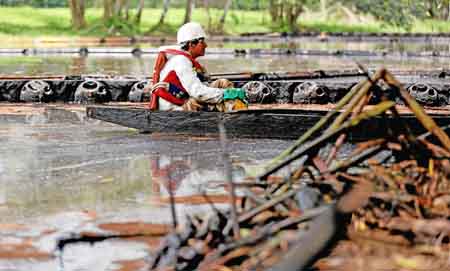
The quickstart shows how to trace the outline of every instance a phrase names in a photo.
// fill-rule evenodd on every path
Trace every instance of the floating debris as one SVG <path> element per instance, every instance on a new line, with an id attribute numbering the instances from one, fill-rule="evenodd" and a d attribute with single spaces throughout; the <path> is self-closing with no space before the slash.
<path id="1" fill-rule="evenodd" d="M 340 241 L 346 238 L 353 232 L 364 233 L 365 239 L 375 239 L 382 242 L 396 242 L 415 254 L 415 258 L 398 251 L 389 269 L 402 268 L 413 268 L 423 266 L 423 246 L 431 244 L 442 252 L 431 255 L 438 261 L 447 261 L 444 269 L 450 267 L 447 262 L 450 239 L 450 182 L 450 140 L 447 132 L 437 126 L 402 85 L 386 69 L 380 69 L 372 76 L 356 85 L 337 105 L 335 110 L 331 111 L 292 146 L 267 165 L 267 170 L 252 180 L 247 180 L 245 187 L 240 187 L 238 192 L 242 193 L 234 220 L 232 212 L 219 211 L 211 202 L 213 213 L 206 216 L 188 216 L 186 224 L 180 225 L 164 238 L 149 262 L 152 270 L 302 270 L 317 263 L 316 268 L 335 267 L 326 258 L 316 262 Z M 367 141 L 357 143 L 347 158 L 337 158 L 338 151 L 349 140 L 348 133 L 364 120 L 379 116 L 385 116 L 389 113 L 398 119 L 397 129 L 387 126 L 388 136 L 380 138 L 375 135 Z M 429 133 L 415 136 L 399 116 L 394 101 L 390 100 L 392 96 L 402 100 L 406 104 Z M 282 169 L 289 172 L 286 178 L 273 178 L 273 174 Z M 381 101 L 374 105 L 368 105 L 372 96 L 381 96 Z"/>
<path id="2" fill-rule="evenodd" d="M 97 75 L 80 75 L 75 76 L 23 77 L 9 76 L 0 78 L 0 100 L 14 103 L 21 102 L 67 102 L 84 103 L 133 102 L 148 102 L 150 98 L 149 90 L 151 85 L 151 79 L 143 77 L 124 76 L 116 77 Z M 351 70 L 345 71 L 321 70 L 310 72 L 282 73 L 235 73 L 213 74 L 212 79 L 226 78 L 233 82 L 235 86 L 243 88 L 246 92 L 248 100 L 251 104 L 320 104 L 335 103 L 345 96 L 355 84 L 364 79 L 364 75 L 359 71 Z M 404 82 L 407 89 L 420 104 L 427 106 L 443 107 L 450 104 L 448 77 L 448 70 L 436 70 L 434 71 L 399 71 L 395 73 Z M 379 97 L 375 94 L 371 99 L 370 103 L 374 104 L 379 102 Z"/>
<path id="3" fill-rule="evenodd" d="M 320 85 L 313 81 L 306 81 L 297 85 L 293 93 L 293 103 L 298 104 L 324 104 L 329 102 L 329 92 L 330 92 L 326 86 Z"/>
<path id="4" fill-rule="evenodd" d="M 110 101 L 111 99 L 109 91 L 103 83 L 99 81 L 91 79 L 91 80 L 88 79 L 77 86 L 74 96 L 74 102 L 77 103 L 96 103 L 94 102 L 100 103 Z"/>

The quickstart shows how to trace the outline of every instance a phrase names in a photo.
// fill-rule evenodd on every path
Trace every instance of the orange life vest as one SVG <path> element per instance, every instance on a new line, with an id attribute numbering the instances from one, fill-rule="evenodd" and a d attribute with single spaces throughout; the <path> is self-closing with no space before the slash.
<path id="1" fill-rule="evenodd" d="M 160 82 L 160 72 L 164 67 L 167 62 L 167 54 L 178 55 L 182 55 L 186 57 L 190 60 L 194 67 L 200 80 L 204 81 L 206 78 L 206 70 L 188 53 L 184 51 L 173 49 L 166 49 L 159 53 L 155 63 L 153 74 L 153 84 L 150 105 L 150 110 L 157 110 L 159 106 L 158 105 L 158 99 L 161 98 L 173 104 L 180 106 L 184 104 L 189 97 L 188 93 L 182 85 L 175 71 L 170 71 L 164 79 Z"/>

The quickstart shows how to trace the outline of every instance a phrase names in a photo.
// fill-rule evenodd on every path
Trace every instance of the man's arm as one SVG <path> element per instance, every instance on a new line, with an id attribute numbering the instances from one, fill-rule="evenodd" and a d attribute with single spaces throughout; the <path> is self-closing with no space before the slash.
<path id="1" fill-rule="evenodd" d="M 223 89 L 209 87 L 202 83 L 196 75 L 195 71 L 193 70 L 192 63 L 186 58 L 182 56 L 174 56 L 178 58 L 176 62 L 175 71 L 181 83 L 188 93 L 192 97 L 202 102 L 209 103 L 219 103 L 223 101 Z"/>

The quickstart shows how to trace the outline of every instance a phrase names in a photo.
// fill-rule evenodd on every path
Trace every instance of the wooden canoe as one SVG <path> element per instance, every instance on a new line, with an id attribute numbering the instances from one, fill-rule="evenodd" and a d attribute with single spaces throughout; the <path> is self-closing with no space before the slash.
<path id="1" fill-rule="evenodd" d="M 223 121 L 228 137 L 296 139 L 314 125 L 327 112 L 322 110 L 282 109 L 258 109 L 223 113 L 217 112 L 194 112 L 176 111 L 168 112 L 160 111 L 152 112 L 147 109 L 127 106 L 87 106 L 86 111 L 88 117 L 136 129 L 144 133 L 167 133 L 177 135 L 202 136 L 218 135 L 218 122 Z M 403 126 L 398 122 L 402 121 L 409 125 L 416 135 L 427 132 L 412 114 L 406 113 L 401 115 L 401 120 L 390 117 L 377 117 L 363 122 L 349 132 L 350 139 L 357 140 L 362 140 L 379 136 L 388 136 L 388 130 L 397 131 Z M 450 116 L 446 114 L 430 114 L 440 126 L 450 125 Z"/>

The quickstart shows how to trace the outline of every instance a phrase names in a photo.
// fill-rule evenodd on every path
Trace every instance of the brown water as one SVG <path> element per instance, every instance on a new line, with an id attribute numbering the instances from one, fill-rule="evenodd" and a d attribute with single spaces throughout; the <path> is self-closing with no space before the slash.
<path id="1" fill-rule="evenodd" d="M 210 212 L 212 207 L 207 204 L 192 204 L 188 197 L 205 193 L 212 195 L 223 195 L 223 162 L 220 157 L 220 145 L 217 138 L 197 138 L 145 135 L 123 127 L 87 119 L 82 108 L 39 104 L 31 106 L 14 105 L 15 114 L 3 110 L 0 117 L 0 270 L 119 270 L 121 261 L 141 260 L 149 256 L 149 249 L 144 243 L 119 240 L 108 240 L 90 245 L 85 243 L 69 245 L 63 253 L 56 248 L 57 240 L 83 232 L 104 233 L 98 229 L 105 223 L 123 223 L 136 221 L 140 223 L 171 223 L 170 209 L 167 203 L 168 189 L 173 186 L 176 196 L 189 199 L 177 205 L 177 214 L 181 220 L 187 213 Z M 208 55 L 201 60 L 211 73 L 297 71 L 325 69 L 344 69 L 355 68 L 355 60 L 372 69 L 382 66 L 398 69 L 418 69 L 449 68 L 449 60 L 440 58 L 395 58 L 292 56 L 236 57 L 229 55 Z M 60 75 L 93 74 L 149 76 L 154 62 L 154 55 L 135 57 L 130 54 L 116 55 L 91 55 L 84 57 L 73 55 L 42 55 L 34 56 L 14 55 L 0 55 L 0 75 Z M 256 173 L 255 168 L 288 147 L 293 142 L 278 140 L 230 140 L 229 147 L 235 180 Z M 24 245 L 30 246 L 41 254 L 24 254 Z M 0 109 L 9 104 L 0 104 Z"/>
<path id="2" fill-rule="evenodd" d="M 361 42 L 349 40 L 338 40 L 322 41 L 315 38 L 299 38 L 297 39 L 280 39 L 274 42 L 247 42 L 239 43 L 229 42 L 225 43 L 215 42 L 209 42 L 210 52 L 220 52 L 220 48 L 230 49 L 257 48 L 267 49 L 276 48 L 290 48 L 310 50 L 345 50 L 385 52 L 398 52 L 398 55 L 393 54 L 386 57 L 310 56 L 275 55 L 247 56 L 234 56 L 230 54 L 208 54 L 199 60 L 213 73 L 248 72 L 288 72 L 327 69 L 356 69 L 355 60 L 370 69 L 375 69 L 381 66 L 394 69 L 425 69 L 450 68 L 450 63 L 447 58 L 431 57 L 422 57 L 410 58 L 400 56 L 405 52 L 412 52 L 416 53 L 426 51 L 450 52 L 450 45 L 444 40 L 437 39 L 426 42 L 402 42 L 394 40 L 385 40 L 381 38 L 370 42 Z M 62 75 L 95 74 L 118 75 L 149 76 L 152 70 L 155 59 L 155 55 L 134 56 L 130 53 L 118 54 L 90 54 L 85 57 L 75 54 L 25 55 L 0 53 L 0 75 Z M 79 48 L 87 45 L 75 41 L 59 43 L 46 43 L 40 40 L 24 41 L 15 41 L 4 44 L 5 48 L 25 49 L 30 48 Z M 149 48 L 150 44 L 138 44 L 130 45 L 118 44 L 132 48 L 139 47 L 145 49 Z M 89 44 L 88 48 L 103 46 L 99 44 Z M 157 47 L 161 44 L 153 44 Z"/>
<path id="3" fill-rule="evenodd" d="M 167 135 L 145 135 L 126 128 L 86 118 L 83 108 L 66 105 L 12 105 L 0 104 L 0 227 L 0 270 L 117 270 L 122 266 L 121 261 L 140 261 L 149 255 L 148 239 L 134 241 L 115 238 L 94 243 L 82 242 L 67 245 L 63 250 L 58 249 L 57 244 L 59 240 L 87 232 L 101 236 L 108 233 L 103 228 L 112 224 L 119 224 L 119 229 L 129 231 L 135 223 L 139 225 L 172 224 L 170 208 L 168 204 L 168 190 L 171 186 L 177 199 L 176 213 L 179 220 L 183 222 L 186 214 L 211 212 L 211 206 L 201 195 L 209 195 L 217 208 L 224 208 L 224 176 L 219 139 L 212 137 L 178 137 Z M 229 140 L 228 149 L 231 159 L 233 177 L 237 181 L 255 172 L 255 168 L 289 146 L 291 142 L 278 140 L 247 140 Z"/>
<path id="4" fill-rule="evenodd" d="M 0 172 L 2 184 L 0 191 L 0 223 L 23 220 L 40 215 L 64 211 L 89 209 L 104 212 L 112 211 L 118 208 L 133 208 L 150 204 L 150 198 L 159 192 L 163 193 L 166 189 L 154 189 L 152 173 L 158 175 L 164 168 L 170 170 L 177 182 L 177 194 L 186 196 L 201 193 L 209 189 L 207 183 L 223 181 L 222 166 L 218 138 L 197 138 L 143 135 L 129 129 L 84 117 L 84 112 L 50 108 L 41 105 L 38 113 L 0 116 Z M 242 177 L 246 174 L 244 166 L 255 165 L 265 159 L 270 158 L 288 146 L 289 142 L 277 140 L 232 140 L 230 144 L 230 151 L 235 164 L 235 173 Z"/>
<path id="5" fill-rule="evenodd" d="M 382 66 L 393 69 L 421 70 L 428 69 L 450 68 L 450 63 L 447 58 L 429 57 L 412 58 L 396 57 L 345 57 L 323 56 L 259 56 L 236 57 L 229 55 L 209 55 L 200 59 L 200 62 L 206 66 L 210 73 L 253 72 L 289 72 L 313 70 L 325 70 L 356 69 L 356 61 L 371 69 L 376 69 Z M 23 76 L 34 75 L 68 75 L 91 74 L 114 75 L 118 76 L 129 75 L 140 77 L 150 76 L 155 59 L 155 55 L 145 55 L 141 57 L 134 57 L 130 54 L 122 55 L 90 55 L 85 57 L 66 55 L 34 56 L 0 56 L 0 76 L 11 75 Z"/>

